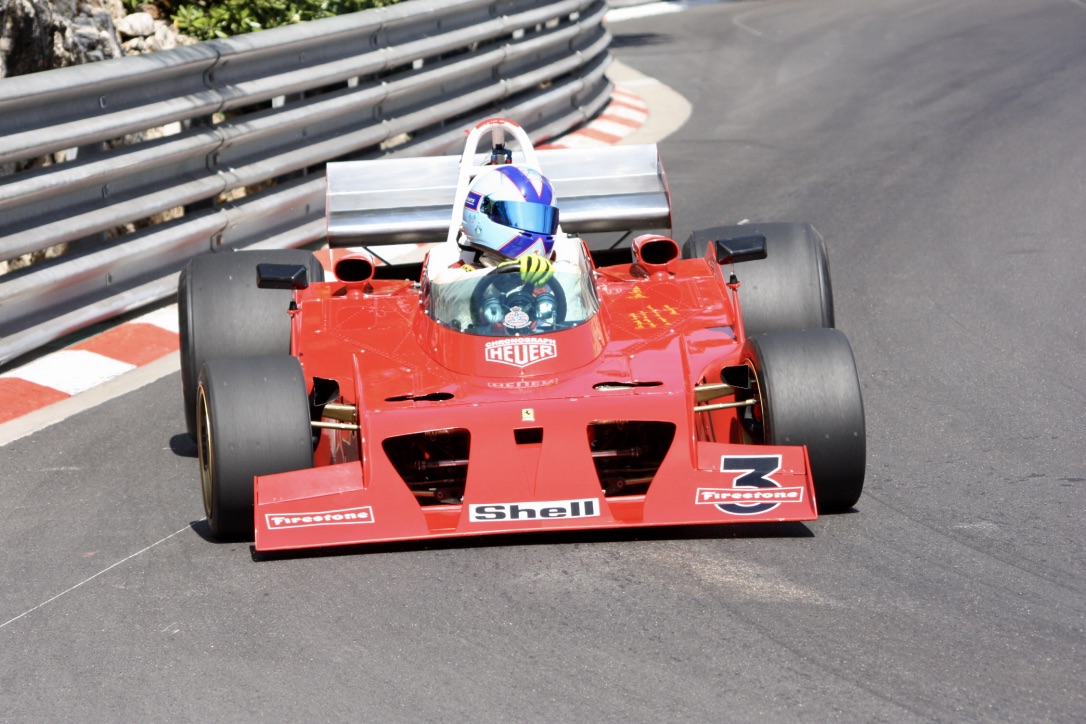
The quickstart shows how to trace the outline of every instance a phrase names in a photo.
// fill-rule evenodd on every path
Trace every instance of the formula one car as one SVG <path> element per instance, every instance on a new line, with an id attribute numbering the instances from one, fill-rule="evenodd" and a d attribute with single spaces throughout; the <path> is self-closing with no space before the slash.
<path id="1" fill-rule="evenodd" d="M 669 191 L 655 145 L 536 151 L 525 132 L 512 121 L 491 118 L 469 132 L 463 156 L 343 162 L 327 167 L 328 269 L 307 251 L 215 253 L 194 259 L 182 274 L 179 291 L 183 388 L 190 433 L 196 438 L 205 511 L 215 539 L 252 540 L 259 551 L 533 531 L 813 520 L 820 513 L 850 510 L 861 494 L 865 464 L 864 414 L 853 354 L 844 335 L 835 329 L 825 244 L 810 225 L 778 223 L 720 227 L 696 232 L 681 246 L 669 236 L 645 233 L 634 239 L 626 261 L 599 266 L 580 235 L 600 231 L 659 230 L 672 227 Z M 532 290 L 505 266 L 449 275 L 460 252 L 457 235 L 470 181 L 490 165 L 510 160 L 544 172 L 557 191 L 561 217 L 554 244 L 554 275 Z M 415 279 L 391 278 L 366 247 L 435 241 Z"/>

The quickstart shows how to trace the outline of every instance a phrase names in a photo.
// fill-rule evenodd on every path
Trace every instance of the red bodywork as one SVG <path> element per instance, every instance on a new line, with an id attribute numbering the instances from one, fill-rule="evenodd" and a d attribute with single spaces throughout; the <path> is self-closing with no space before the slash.
<path id="1" fill-rule="evenodd" d="M 743 335 L 735 291 L 727 284 L 718 265 L 707 258 L 605 267 L 594 271 L 600 310 L 590 321 L 574 328 L 528 338 L 474 336 L 440 326 L 424 311 L 420 285 L 408 281 L 326 282 L 297 291 L 292 346 L 307 376 L 338 381 L 341 403 L 357 405 L 357 430 L 323 430 L 312 469 L 255 478 L 255 542 L 259 551 L 540 530 L 814 520 L 816 511 L 806 448 L 750 445 L 734 408 L 695 413 L 695 384 L 721 382 L 721 367 L 740 364 Z M 428 498 L 412 492 L 445 475 L 459 487 L 451 498 L 440 491 Z"/>

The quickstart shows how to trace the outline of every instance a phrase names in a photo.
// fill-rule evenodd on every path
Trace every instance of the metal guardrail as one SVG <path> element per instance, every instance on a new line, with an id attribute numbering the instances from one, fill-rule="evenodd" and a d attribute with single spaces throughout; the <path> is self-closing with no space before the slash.
<path id="1" fill-rule="evenodd" d="M 560 134 L 597 113 L 610 98 L 608 34 L 602 23 L 606 0 L 411 0 L 394 6 L 155 53 L 0 80 L 0 164 L 18 164 L 54 153 L 54 164 L 0 177 L 0 260 L 64 245 L 66 255 L 0 277 L 0 364 L 96 322 L 169 297 L 175 292 L 177 273 L 189 258 L 206 252 L 250 248 L 289 248 L 316 242 L 324 236 L 324 163 L 336 159 L 434 155 L 458 152 L 467 127 L 495 114 L 519 121 L 536 141 Z"/>

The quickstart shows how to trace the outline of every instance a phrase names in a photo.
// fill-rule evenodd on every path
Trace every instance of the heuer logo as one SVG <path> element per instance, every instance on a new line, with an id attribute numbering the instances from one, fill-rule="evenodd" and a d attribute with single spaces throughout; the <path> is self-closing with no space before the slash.
<path id="1" fill-rule="evenodd" d="M 721 472 L 739 473 L 733 479 L 731 488 L 697 488 L 695 503 L 701 505 L 714 505 L 721 511 L 731 515 L 754 515 L 769 512 L 783 504 L 803 502 L 804 487 L 783 487 L 769 476 L 780 469 L 781 459 L 779 455 L 765 456 L 722 456 Z"/>
<path id="2" fill-rule="evenodd" d="M 557 345 L 555 340 L 544 338 L 520 337 L 514 337 L 487 342 L 485 346 L 485 357 L 487 361 L 511 365 L 522 368 L 543 360 L 557 357 Z"/>
<path id="3" fill-rule="evenodd" d="M 520 390 L 532 389 L 553 386 L 559 383 L 557 378 L 545 379 L 547 380 L 519 379 L 507 382 L 488 382 L 487 387 L 493 389 Z"/>
<path id="4" fill-rule="evenodd" d="M 374 522 L 371 506 L 316 512 L 304 512 L 284 514 L 265 514 L 267 529 L 272 530 L 331 525 L 365 524 Z"/>
<path id="5" fill-rule="evenodd" d="M 469 504 L 469 522 L 485 522 L 515 520 L 550 519 L 596 517 L 600 516 L 597 499 L 581 499 L 583 500 L 549 501 L 496 504 Z"/>

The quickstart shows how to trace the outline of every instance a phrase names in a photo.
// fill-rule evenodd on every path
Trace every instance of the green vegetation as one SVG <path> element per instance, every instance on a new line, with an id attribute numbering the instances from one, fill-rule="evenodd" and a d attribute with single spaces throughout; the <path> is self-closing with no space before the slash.
<path id="1" fill-rule="evenodd" d="M 202 40 L 227 37 L 244 33 L 395 4 L 398 0 L 227 0 L 223 2 L 158 0 L 152 3 L 166 16 L 170 17 L 183 34 Z M 135 10 L 146 3 L 136 0 L 125 0 L 130 9 Z"/>

